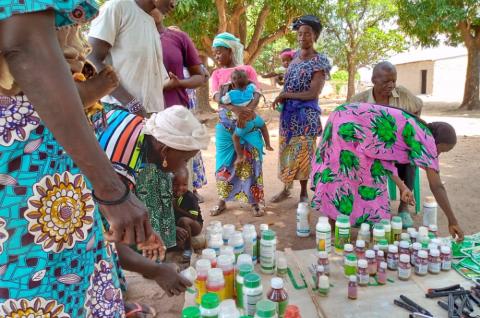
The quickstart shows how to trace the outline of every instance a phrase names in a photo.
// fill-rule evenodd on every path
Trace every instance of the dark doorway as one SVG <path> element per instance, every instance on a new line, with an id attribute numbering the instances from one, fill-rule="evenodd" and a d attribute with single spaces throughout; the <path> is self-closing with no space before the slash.
<path id="1" fill-rule="evenodd" d="M 427 70 L 421 70 L 421 94 L 426 94 L 427 92 Z"/>

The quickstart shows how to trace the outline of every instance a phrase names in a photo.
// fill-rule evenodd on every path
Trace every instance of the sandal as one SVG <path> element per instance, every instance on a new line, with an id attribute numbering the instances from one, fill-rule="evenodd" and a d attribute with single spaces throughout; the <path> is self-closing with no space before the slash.
<path id="1" fill-rule="evenodd" d="M 289 198 L 291 194 L 290 191 L 286 190 L 282 190 L 282 191 L 274 196 L 271 200 L 272 203 L 278 203 L 283 201 Z"/>
<path id="2" fill-rule="evenodd" d="M 262 208 L 257 204 L 256 205 L 252 205 L 253 209 L 253 216 L 256 217 L 261 217 L 265 215 L 264 209 Z"/>
<path id="3" fill-rule="evenodd" d="M 217 216 L 219 215 L 226 210 L 226 203 L 221 204 L 215 206 L 215 207 L 210 210 L 210 215 L 213 216 Z"/>
<path id="4" fill-rule="evenodd" d="M 145 317 L 146 318 L 152 318 L 156 316 L 156 312 L 154 308 L 150 306 L 145 304 L 135 303 L 127 303 L 126 302 L 125 307 L 128 305 L 132 305 L 135 307 L 134 308 L 126 312 L 126 318 L 132 317 L 134 318 L 138 318 L 140 317 L 136 314 L 142 314 L 144 315 L 140 316 L 141 318 Z"/>

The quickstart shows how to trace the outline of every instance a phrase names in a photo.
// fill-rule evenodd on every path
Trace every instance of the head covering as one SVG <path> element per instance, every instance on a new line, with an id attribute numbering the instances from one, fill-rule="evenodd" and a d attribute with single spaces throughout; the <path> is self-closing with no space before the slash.
<path id="1" fill-rule="evenodd" d="M 290 48 L 288 48 L 283 50 L 282 50 L 280 54 L 280 56 L 281 58 L 288 57 L 291 59 L 293 59 L 295 55 L 295 51 Z"/>
<path id="2" fill-rule="evenodd" d="M 305 15 L 303 16 L 298 18 L 293 21 L 292 28 L 294 31 L 298 31 L 301 26 L 306 25 L 310 26 L 318 36 L 319 36 L 322 30 L 322 25 L 320 21 L 317 16 L 311 15 Z"/>
<path id="3" fill-rule="evenodd" d="M 455 145 L 457 142 L 457 138 L 455 130 L 451 125 L 445 122 L 432 122 L 427 125 L 428 127 L 431 131 L 437 145 L 440 144 L 444 144 Z"/>
<path id="4" fill-rule="evenodd" d="M 233 56 L 233 61 L 236 66 L 244 64 L 243 57 L 243 53 L 244 47 L 240 41 L 240 40 L 230 33 L 225 32 L 219 34 L 214 38 L 212 46 L 214 48 L 222 47 L 227 48 L 232 50 Z"/>
<path id="5" fill-rule="evenodd" d="M 185 106 L 174 105 L 161 112 L 152 114 L 150 118 L 145 121 L 145 125 L 143 131 L 144 134 L 153 136 L 156 140 L 169 147 L 177 150 L 186 151 L 191 151 L 203 149 L 207 149 L 210 138 L 204 124 L 203 126 Z"/>

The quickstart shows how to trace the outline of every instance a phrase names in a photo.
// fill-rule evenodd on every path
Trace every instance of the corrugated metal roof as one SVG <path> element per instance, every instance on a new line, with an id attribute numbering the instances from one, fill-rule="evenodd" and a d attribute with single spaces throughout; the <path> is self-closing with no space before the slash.
<path id="1" fill-rule="evenodd" d="M 417 49 L 402 53 L 392 56 L 389 60 L 392 64 L 396 65 L 416 62 L 425 61 L 433 61 L 463 56 L 467 56 L 467 51 L 465 47 L 452 47 L 444 46 L 443 47 L 420 49 Z"/>

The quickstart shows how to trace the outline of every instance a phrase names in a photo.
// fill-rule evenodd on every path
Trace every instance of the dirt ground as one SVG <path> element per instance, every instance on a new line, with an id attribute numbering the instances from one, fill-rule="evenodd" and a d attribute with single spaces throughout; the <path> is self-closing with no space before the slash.
<path id="1" fill-rule="evenodd" d="M 457 145 L 451 153 L 443 154 L 440 159 L 442 180 L 445 184 L 452 207 L 465 234 L 480 232 L 480 224 L 476 208 L 480 207 L 480 140 L 480 119 L 477 113 L 467 116 L 462 111 L 453 111 L 442 107 L 442 112 L 435 108 L 427 107 L 423 114 L 428 119 L 429 115 L 437 121 L 439 116 L 445 121 L 450 122 L 462 132 Z M 208 150 L 202 153 L 206 168 L 208 180 L 208 184 L 198 192 L 205 198 L 205 203 L 201 205 L 206 225 L 211 219 L 219 220 L 223 223 L 232 223 L 239 227 L 244 224 L 251 223 L 257 226 L 261 223 L 268 223 L 278 236 L 279 250 L 289 246 L 293 249 L 309 249 L 315 246 L 313 234 L 308 238 L 298 238 L 295 233 L 296 229 L 295 215 L 299 197 L 299 185 L 295 184 L 291 198 L 279 204 L 269 203 L 270 199 L 282 188 L 282 184 L 277 178 L 277 151 L 269 152 L 264 158 L 263 171 L 264 175 L 266 206 L 266 215 L 261 218 L 253 218 L 250 206 L 237 203 L 228 203 L 228 210 L 221 215 L 214 218 L 210 216 L 208 212 L 216 203 L 216 192 L 214 179 L 215 151 L 213 129 L 215 121 L 211 119 L 208 123 L 213 139 Z M 129 291 L 127 296 L 131 299 L 151 304 L 157 309 L 158 313 L 157 317 L 168 318 L 178 317 L 183 304 L 183 297 L 167 298 L 161 290 L 153 283 L 147 281 L 133 273 L 127 273 L 127 278 L 129 282 Z M 278 115 L 271 111 L 263 110 L 262 114 L 268 123 L 272 144 L 278 150 Z M 438 210 L 440 235 L 447 235 L 447 221 L 440 209 Z M 430 194 L 426 178 L 424 174 L 421 178 L 422 198 Z M 315 212 L 311 218 L 310 222 L 313 229 L 319 215 Z M 416 226 L 421 225 L 422 215 L 415 216 Z M 396 211 L 396 202 L 392 202 L 392 210 Z"/>

